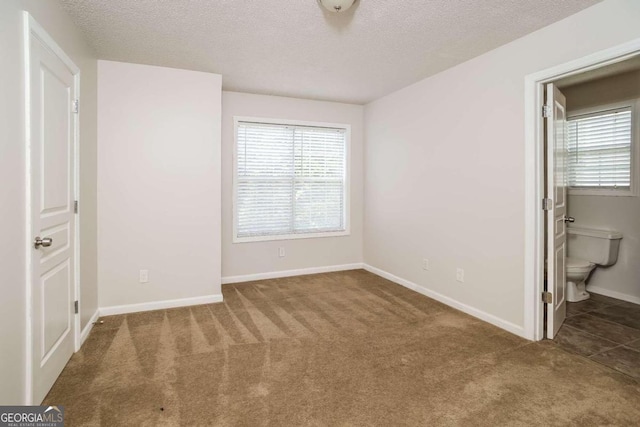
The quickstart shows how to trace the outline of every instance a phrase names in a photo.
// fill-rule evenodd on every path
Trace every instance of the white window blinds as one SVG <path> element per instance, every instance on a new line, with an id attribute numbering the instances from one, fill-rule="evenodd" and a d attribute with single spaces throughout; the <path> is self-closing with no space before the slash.
<path id="1" fill-rule="evenodd" d="M 236 178 L 236 237 L 243 238 L 345 231 L 346 130 L 342 129 L 257 123 L 240 121 L 237 125 Z"/>
<path id="2" fill-rule="evenodd" d="M 631 173 L 632 113 L 631 108 L 627 107 L 588 115 L 575 117 L 568 120 L 569 183 L 570 188 L 630 189 L 631 181 Z"/>

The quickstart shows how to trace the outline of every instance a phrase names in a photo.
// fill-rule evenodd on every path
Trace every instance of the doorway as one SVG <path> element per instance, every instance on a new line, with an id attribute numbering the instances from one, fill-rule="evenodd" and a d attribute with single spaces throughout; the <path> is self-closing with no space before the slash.
<path id="1" fill-rule="evenodd" d="M 24 15 L 25 89 L 25 128 L 27 148 L 27 235 L 28 247 L 27 288 L 27 403 L 38 404 L 42 401 L 72 355 L 79 348 L 79 295 L 77 191 L 78 103 L 80 70 L 37 22 L 26 11 Z"/>
<path id="2" fill-rule="evenodd" d="M 593 72 L 640 56 L 640 39 L 588 56 L 584 58 L 527 76 L 525 84 L 525 129 L 526 133 L 525 146 L 525 193 L 526 198 L 525 241 L 525 334 L 529 339 L 540 340 L 553 335 L 559 328 L 558 323 L 547 329 L 547 317 L 561 313 L 555 318 L 561 322 L 564 300 L 563 292 L 554 296 L 554 279 L 564 280 L 564 271 L 555 271 L 553 266 L 545 268 L 545 262 L 551 250 L 559 246 L 546 244 L 551 241 L 545 234 L 545 218 L 553 207 L 549 208 L 549 203 L 554 204 L 554 198 L 549 202 L 545 184 L 545 171 L 548 179 L 554 180 L 554 171 L 546 171 L 545 134 L 549 130 L 546 126 L 545 92 L 549 89 L 548 85 L 570 77 Z M 566 253 L 561 258 L 566 261 Z"/>

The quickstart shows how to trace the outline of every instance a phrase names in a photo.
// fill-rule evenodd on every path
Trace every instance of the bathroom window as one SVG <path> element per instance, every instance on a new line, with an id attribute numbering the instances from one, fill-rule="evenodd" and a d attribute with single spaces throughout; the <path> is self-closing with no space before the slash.
<path id="1" fill-rule="evenodd" d="M 569 116 L 568 121 L 568 182 L 570 194 L 583 195 L 632 195 L 635 188 L 633 181 L 635 171 L 634 152 L 634 105 L 627 104 L 597 110 L 585 111 Z"/>
<path id="2" fill-rule="evenodd" d="M 348 210 L 348 159 L 350 126 L 344 125 L 283 121 L 268 119 L 240 118 L 235 117 L 234 182 L 234 242 L 241 242 L 349 235 Z"/>

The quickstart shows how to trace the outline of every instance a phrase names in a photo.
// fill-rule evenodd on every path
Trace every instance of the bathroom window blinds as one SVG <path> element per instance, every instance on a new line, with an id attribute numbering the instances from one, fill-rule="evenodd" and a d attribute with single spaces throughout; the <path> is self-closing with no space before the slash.
<path id="1" fill-rule="evenodd" d="M 346 230 L 345 198 L 346 190 L 346 129 L 305 126 L 296 126 L 238 121 L 236 129 L 236 174 L 235 178 L 236 206 L 236 238 L 245 239 L 273 236 L 302 236 L 317 233 L 341 232 Z"/>
<path id="2" fill-rule="evenodd" d="M 632 120 L 632 111 L 630 107 L 626 107 L 587 115 L 568 118 L 568 145 L 569 187 L 579 189 L 612 189 L 629 190 L 631 186 Z"/>

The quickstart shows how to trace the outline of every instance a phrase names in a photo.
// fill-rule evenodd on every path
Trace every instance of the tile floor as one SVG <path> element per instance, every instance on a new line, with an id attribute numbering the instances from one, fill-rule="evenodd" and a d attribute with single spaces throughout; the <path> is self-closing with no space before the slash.
<path id="1" fill-rule="evenodd" d="M 563 348 L 583 356 L 640 380 L 640 305 L 627 302 L 591 293 L 591 299 L 576 303 L 568 303 L 567 310 L 567 319 L 554 340 Z"/>

